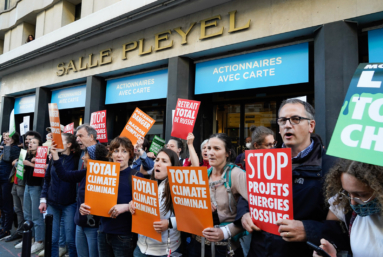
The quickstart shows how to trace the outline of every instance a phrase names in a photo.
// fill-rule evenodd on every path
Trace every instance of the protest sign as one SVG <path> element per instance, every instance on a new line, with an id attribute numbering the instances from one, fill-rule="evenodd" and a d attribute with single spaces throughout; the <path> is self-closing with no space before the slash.
<path id="1" fill-rule="evenodd" d="M 35 159 L 35 165 L 33 173 L 34 178 L 35 177 L 44 177 L 45 175 L 45 167 L 47 159 L 48 149 L 48 147 L 46 146 L 42 146 L 37 148 L 37 151 Z"/>
<path id="2" fill-rule="evenodd" d="M 74 123 L 71 123 L 67 125 L 64 127 L 64 133 L 69 133 L 74 134 Z"/>
<path id="3" fill-rule="evenodd" d="M 14 109 L 13 109 L 10 115 L 9 130 L 9 137 L 11 137 L 15 134 L 16 130 L 15 120 L 14 113 Z"/>
<path id="4" fill-rule="evenodd" d="M 136 108 L 125 127 L 120 135 L 120 136 L 129 138 L 131 141 L 134 146 L 140 138 L 145 136 L 155 122 L 155 120 L 153 119 L 138 108 Z"/>
<path id="5" fill-rule="evenodd" d="M 280 235 L 276 221 L 280 219 L 293 219 L 292 175 L 291 152 L 291 148 L 276 149 L 254 150 L 245 151 L 246 161 L 246 167 L 248 195 L 248 199 L 251 218 L 256 226 L 265 231 L 276 235 Z"/>
<path id="6" fill-rule="evenodd" d="M 174 116 L 173 121 L 173 125 L 172 129 L 171 136 L 179 138 L 186 140 L 189 133 L 193 131 L 200 104 L 200 102 L 191 100 L 182 99 L 178 99 Z"/>
<path id="7" fill-rule="evenodd" d="M 22 179 L 23 179 L 24 171 L 24 166 L 23 162 L 25 159 L 27 154 L 27 150 L 21 148 L 19 158 L 17 164 L 16 170 L 16 174 L 17 178 Z"/>
<path id="8" fill-rule="evenodd" d="M 24 123 L 20 123 L 19 125 L 20 129 L 20 134 L 21 136 L 25 134 L 24 129 Z"/>
<path id="9" fill-rule="evenodd" d="M 27 133 L 30 129 L 30 116 L 24 116 L 23 119 L 24 129 L 24 133 Z"/>
<path id="10" fill-rule="evenodd" d="M 61 130 L 59 114 L 58 108 L 56 103 L 49 103 L 48 106 L 49 110 L 49 114 L 50 124 L 51 128 L 52 138 L 56 145 L 56 148 L 59 149 L 64 149 L 61 134 Z"/>
<path id="11" fill-rule="evenodd" d="M 383 78 L 383 63 L 361 63 L 358 67 L 352 79 L 342 107 L 328 148 L 327 154 L 334 156 L 376 165 L 383 166 L 383 159 L 381 158 L 383 151 L 383 88 L 382 84 Z"/>
<path id="12" fill-rule="evenodd" d="M 91 207 L 91 214 L 94 215 L 106 217 L 111 217 L 108 213 L 113 206 L 117 204 L 118 191 L 119 185 L 120 163 L 91 160 L 88 160 L 87 165 L 86 183 L 85 192 L 85 204 Z"/>
<path id="13" fill-rule="evenodd" d="M 102 110 L 104 111 L 93 112 L 91 115 L 91 119 L 90 126 L 92 126 L 97 132 L 97 140 L 101 143 L 107 143 L 108 141 L 107 136 L 106 117 L 106 110 Z"/>
<path id="14" fill-rule="evenodd" d="M 161 242 L 162 240 L 162 236 L 154 230 L 153 222 L 160 221 L 160 214 L 158 192 L 158 186 L 157 181 L 141 178 L 136 176 L 132 176 L 132 196 L 135 206 L 135 213 L 132 217 L 132 232 L 146 236 Z"/>
<path id="15" fill-rule="evenodd" d="M 155 136 L 149 149 L 150 152 L 152 152 L 156 155 L 157 155 L 159 151 L 163 148 L 165 144 L 165 140 L 157 136 Z"/>
<path id="16" fill-rule="evenodd" d="M 168 167 L 168 177 L 170 185 L 172 198 L 175 214 L 177 218 L 177 228 L 178 230 L 201 236 L 204 229 L 208 227 L 213 227 L 213 223 L 209 187 L 207 168 L 205 167 Z"/>

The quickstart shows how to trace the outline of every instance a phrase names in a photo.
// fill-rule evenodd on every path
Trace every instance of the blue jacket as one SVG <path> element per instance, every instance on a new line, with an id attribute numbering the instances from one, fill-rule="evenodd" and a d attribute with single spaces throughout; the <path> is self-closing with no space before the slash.
<path id="1" fill-rule="evenodd" d="M 41 198 L 46 198 L 48 204 L 53 205 L 61 205 L 66 206 L 72 204 L 76 202 L 76 198 L 77 184 L 73 182 L 71 183 L 61 180 L 58 176 L 56 172 L 56 167 L 54 166 L 52 161 L 49 165 L 45 174 L 43 187 L 41 194 Z M 78 159 L 75 155 L 71 153 L 70 155 L 60 155 L 58 160 L 66 170 L 75 170 L 78 163 Z"/>
<path id="2" fill-rule="evenodd" d="M 154 168 L 154 162 L 151 158 L 147 157 L 147 155 L 145 151 L 138 159 L 133 161 L 132 165 L 130 167 L 135 170 L 140 171 L 141 164 L 142 165 L 144 170 L 150 173 L 151 173 L 153 168 Z"/>
<path id="3" fill-rule="evenodd" d="M 9 176 L 12 169 L 12 163 L 14 160 L 19 158 L 20 152 L 21 149 L 16 145 L 13 145 L 9 146 L 4 146 L 3 154 L 2 154 L 0 162 L 0 182 L 3 182 L 8 181 Z"/>
<path id="4" fill-rule="evenodd" d="M 87 224 L 87 216 L 79 214 L 79 209 L 82 203 L 84 203 L 85 192 L 86 178 L 86 169 L 78 170 L 73 170 L 71 171 L 64 168 L 60 160 L 56 161 L 52 161 L 54 166 L 57 174 L 60 179 L 67 182 L 72 183 L 79 183 L 78 188 L 77 203 L 76 212 L 74 217 L 74 221 L 76 225 L 83 227 L 92 227 Z M 93 216 L 96 225 L 91 228 L 96 228 L 99 226 L 99 222 L 100 218 L 97 216 Z"/>
<path id="5" fill-rule="evenodd" d="M 293 159 L 292 165 L 293 167 L 293 199 L 294 219 L 302 221 L 305 229 L 307 240 L 319 246 L 321 238 L 326 238 L 334 242 L 339 245 L 337 241 L 341 243 L 348 240 L 348 234 L 343 232 L 339 222 L 331 221 L 326 221 L 328 208 L 325 204 L 323 185 L 325 177 L 329 170 L 335 163 L 337 159 L 327 155 L 320 141 L 315 136 L 311 138 L 314 142 L 313 150 L 305 157 L 298 159 Z M 307 246 L 305 242 L 298 242 L 290 243 L 283 240 L 280 236 L 261 231 L 252 233 L 252 238 L 248 257 L 256 256 L 261 257 L 271 256 L 276 257 L 282 256 L 291 257 L 301 257 L 312 256 L 313 250 Z M 241 197 L 237 205 L 237 215 L 235 225 L 241 225 L 240 218 L 249 211 L 248 202 Z"/>

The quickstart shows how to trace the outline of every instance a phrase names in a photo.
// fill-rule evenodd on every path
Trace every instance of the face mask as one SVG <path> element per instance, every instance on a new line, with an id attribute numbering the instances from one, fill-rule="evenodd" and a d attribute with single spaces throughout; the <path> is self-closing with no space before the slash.
<path id="1" fill-rule="evenodd" d="M 355 211 L 356 214 L 362 217 L 368 216 L 369 215 L 376 214 L 381 212 L 381 208 L 380 203 L 379 203 L 377 198 L 376 198 L 364 205 L 359 204 L 355 205 L 350 204 L 351 208 Z"/>
<path id="2" fill-rule="evenodd" d="M 246 143 L 246 148 L 250 149 L 251 147 L 251 143 Z"/>

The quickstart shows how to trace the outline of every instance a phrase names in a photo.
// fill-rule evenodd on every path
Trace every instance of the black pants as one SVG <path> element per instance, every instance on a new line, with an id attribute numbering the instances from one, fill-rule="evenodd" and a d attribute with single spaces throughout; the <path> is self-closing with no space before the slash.
<path id="1" fill-rule="evenodd" d="M 188 247 L 188 256 L 191 257 L 200 257 L 201 255 L 201 243 L 200 243 L 194 238 L 192 238 L 190 243 Z M 215 256 L 218 257 L 226 257 L 227 255 L 228 250 L 227 246 L 215 246 Z M 211 257 L 211 246 L 209 245 L 205 245 L 205 257 Z M 235 252 L 234 251 L 234 256 L 239 257 L 243 257 L 243 252 L 241 248 L 237 248 Z"/>
<path id="2" fill-rule="evenodd" d="M 12 189 L 13 183 L 9 183 L 8 181 L 1 181 L 0 184 L 0 199 L 1 219 L 1 227 L 2 227 L 4 231 L 9 231 L 12 229 L 13 221 L 13 198 L 11 193 Z"/>

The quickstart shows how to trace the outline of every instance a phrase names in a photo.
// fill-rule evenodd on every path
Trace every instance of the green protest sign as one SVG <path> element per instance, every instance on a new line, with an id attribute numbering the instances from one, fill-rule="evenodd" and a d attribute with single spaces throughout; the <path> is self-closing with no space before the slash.
<path id="1" fill-rule="evenodd" d="M 150 152 L 152 152 L 157 155 L 160 150 L 162 149 L 165 144 L 165 140 L 157 136 L 155 136 L 149 149 Z"/>
<path id="2" fill-rule="evenodd" d="M 383 78 L 383 63 L 364 63 L 359 65 L 352 79 L 337 121 L 336 126 L 331 139 L 327 154 L 347 159 L 383 166 L 383 160 L 382 156 L 383 150 L 383 88 L 382 84 Z"/>
<path id="3" fill-rule="evenodd" d="M 15 134 L 16 130 L 15 120 L 14 113 L 14 109 L 13 109 L 10 115 L 9 130 L 9 137 L 11 137 Z"/>
<path id="4" fill-rule="evenodd" d="M 16 174 L 17 178 L 22 179 L 23 179 L 24 171 L 24 166 L 23 161 L 25 160 L 27 152 L 27 150 L 21 149 L 18 161 L 16 171 L 17 169 Z"/>

